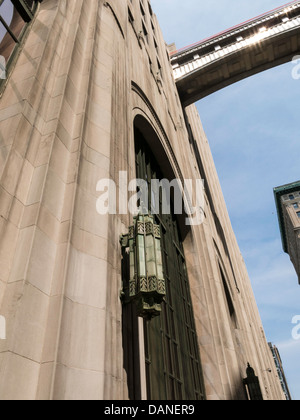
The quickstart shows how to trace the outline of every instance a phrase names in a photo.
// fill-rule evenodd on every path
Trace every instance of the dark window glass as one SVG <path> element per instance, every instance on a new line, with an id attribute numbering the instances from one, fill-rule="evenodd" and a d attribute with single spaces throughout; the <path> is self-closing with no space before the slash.
<path id="1" fill-rule="evenodd" d="M 173 213 L 164 216 L 161 211 L 156 221 L 161 227 L 164 274 L 167 292 L 161 315 L 149 321 L 144 321 L 145 331 L 145 346 L 147 381 L 147 393 L 149 400 L 200 400 L 205 398 L 201 366 L 189 285 L 183 247 L 177 222 Z M 141 133 L 137 129 L 135 133 L 136 147 L 137 178 L 144 179 L 148 182 L 150 191 L 151 179 L 164 179 L 163 175 L 151 151 Z M 150 192 L 149 197 L 149 208 L 154 205 L 153 198 Z M 159 197 L 160 209 L 162 205 L 162 191 Z"/>

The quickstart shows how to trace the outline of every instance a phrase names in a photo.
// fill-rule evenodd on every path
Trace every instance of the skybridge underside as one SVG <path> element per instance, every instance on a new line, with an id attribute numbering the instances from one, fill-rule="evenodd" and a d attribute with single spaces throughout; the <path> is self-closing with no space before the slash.
<path id="1" fill-rule="evenodd" d="M 224 47 L 202 56 L 193 48 L 193 58 L 185 51 L 186 60 L 173 58 L 173 66 L 175 79 L 181 100 L 185 107 L 221 89 L 248 77 L 282 64 L 292 61 L 295 56 L 300 55 L 300 18 L 294 20 L 293 24 L 286 28 L 275 28 L 260 32 L 238 41 L 233 44 Z"/>

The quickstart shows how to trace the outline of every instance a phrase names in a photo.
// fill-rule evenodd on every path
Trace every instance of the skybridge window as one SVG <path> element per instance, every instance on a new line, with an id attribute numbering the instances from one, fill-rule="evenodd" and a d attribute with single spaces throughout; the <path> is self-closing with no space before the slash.
<path id="1" fill-rule="evenodd" d="M 39 0 L 0 0 L 0 56 L 4 62 L 8 65 L 13 58 L 18 46 L 20 45 L 28 24 L 33 18 Z"/>

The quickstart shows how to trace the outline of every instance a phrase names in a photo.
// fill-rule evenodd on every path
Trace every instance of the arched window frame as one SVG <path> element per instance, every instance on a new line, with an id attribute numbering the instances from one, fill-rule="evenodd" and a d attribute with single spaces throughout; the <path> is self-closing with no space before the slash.
<path id="1" fill-rule="evenodd" d="M 144 339 L 143 351 L 144 357 L 144 370 L 146 390 L 145 394 L 149 400 L 173 400 L 206 399 L 203 375 L 190 289 L 181 235 L 183 231 L 179 221 L 171 210 L 170 214 L 165 215 L 160 212 L 155 215 L 156 221 L 161 226 L 163 263 L 168 292 L 164 301 L 161 315 L 149 321 L 144 321 L 143 335 Z M 170 162 L 164 160 L 163 152 L 157 136 L 148 123 L 142 116 L 138 115 L 135 120 L 134 127 L 136 170 L 136 177 L 150 183 L 152 179 L 174 178 Z M 129 387 L 132 391 L 140 383 L 129 368 Z M 148 207 L 152 209 L 152 201 L 151 188 L 149 188 L 149 200 Z M 125 316 L 123 328 L 127 330 L 128 321 Z M 162 203 L 162 190 L 159 196 L 160 208 Z M 124 308 L 128 317 L 128 304 Z M 160 172 L 163 165 L 164 173 Z M 126 357 L 131 352 L 126 351 Z M 134 337 L 134 330 L 130 337 Z M 127 280 L 124 276 L 124 285 Z M 132 316 L 129 320 L 132 324 Z"/>

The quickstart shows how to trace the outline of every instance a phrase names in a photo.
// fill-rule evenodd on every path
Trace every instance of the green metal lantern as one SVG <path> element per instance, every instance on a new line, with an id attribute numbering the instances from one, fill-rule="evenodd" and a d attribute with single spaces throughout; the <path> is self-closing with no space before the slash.
<path id="1" fill-rule="evenodd" d="M 134 224 L 129 229 L 129 234 L 121 236 L 121 246 L 129 249 L 130 276 L 127 295 L 124 301 L 135 301 L 137 306 L 138 315 L 147 319 L 160 315 L 162 303 L 166 293 L 165 282 L 163 274 L 163 268 L 161 246 L 161 241 L 160 226 L 154 223 L 154 217 L 151 215 L 144 215 L 140 214 L 134 218 Z"/>

